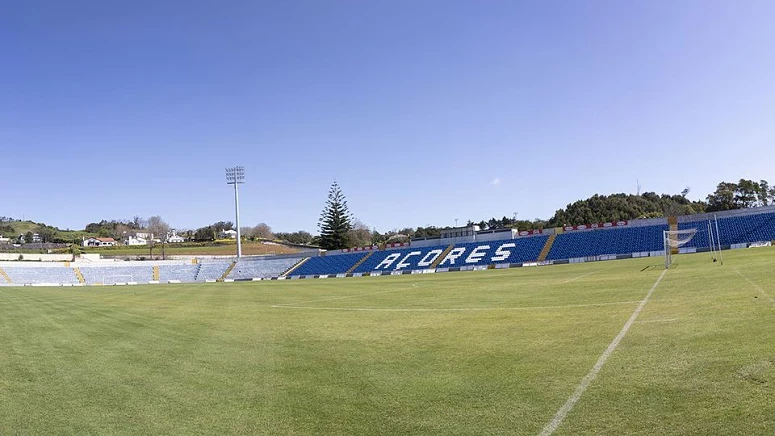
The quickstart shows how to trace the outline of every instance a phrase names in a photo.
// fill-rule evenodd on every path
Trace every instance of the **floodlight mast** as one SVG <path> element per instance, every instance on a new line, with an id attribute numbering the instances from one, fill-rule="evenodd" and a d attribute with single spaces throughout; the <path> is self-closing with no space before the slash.
<path id="1" fill-rule="evenodd" d="M 239 208 L 238 185 L 245 183 L 245 172 L 243 166 L 235 166 L 237 167 L 226 168 L 226 176 L 227 184 L 231 184 L 234 185 L 235 204 L 236 237 L 237 257 L 239 260 L 242 256 L 241 247 L 241 235 L 239 215 Z"/>

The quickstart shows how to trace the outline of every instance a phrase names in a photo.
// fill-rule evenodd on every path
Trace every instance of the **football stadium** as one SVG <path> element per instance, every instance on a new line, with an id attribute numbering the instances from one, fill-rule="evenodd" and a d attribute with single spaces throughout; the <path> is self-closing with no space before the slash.
<path id="1" fill-rule="evenodd" d="M 130 2 L 29 0 L 3 3 L 0 18 L 0 436 L 11 435 L 388 435 L 573 435 L 775 435 L 775 182 L 771 183 L 775 156 L 775 1 L 539 1 L 175 0 Z"/>
<path id="2" fill-rule="evenodd" d="M 79 433 L 446 434 L 766 434 L 775 424 L 775 404 L 772 400 L 775 289 L 772 278 L 775 206 L 706 214 L 593 224 L 541 230 L 481 232 L 454 229 L 440 238 L 301 255 L 266 256 L 224 260 L 105 262 L 40 262 L 8 261 L 0 263 L 3 341 L 0 414 L 3 434 L 22 428 L 40 434 Z"/>

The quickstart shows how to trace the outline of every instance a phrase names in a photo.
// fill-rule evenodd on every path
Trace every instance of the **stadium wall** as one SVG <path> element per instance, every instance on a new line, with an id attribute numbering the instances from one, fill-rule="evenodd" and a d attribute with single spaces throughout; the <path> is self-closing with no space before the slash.
<path id="1" fill-rule="evenodd" d="M 21 256 L 24 261 L 51 262 L 60 262 L 72 260 L 72 254 L 47 254 L 25 253 L 0 253 L 0 261 L 18 261 L 20 256 Z"/>

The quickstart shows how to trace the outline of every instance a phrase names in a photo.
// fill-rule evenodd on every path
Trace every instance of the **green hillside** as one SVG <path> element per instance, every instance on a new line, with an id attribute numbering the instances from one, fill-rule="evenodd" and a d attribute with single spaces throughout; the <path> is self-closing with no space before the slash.
<path id="1" fill-rule="evenodd" d="M 14 239 L 21 235 L 25 235 L 28 233 L 38 233 L 43 237 L 45 242 L 71 243 L 76 240 L 80 241 L 84 237 L 94 236 L 94 234 L 79 230 L 65 230 L 28 220 L 23 221 L 19 220 L 3 219 L 0 222 L 0 235 Z"/>

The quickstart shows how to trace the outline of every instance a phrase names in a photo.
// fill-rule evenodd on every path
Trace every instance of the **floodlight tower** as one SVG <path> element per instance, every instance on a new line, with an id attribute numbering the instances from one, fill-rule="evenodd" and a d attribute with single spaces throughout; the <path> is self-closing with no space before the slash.
<path id="1" fill-rule="evenodd" d="M 234 185 L 235 206 L 235 222 L 237 235 L 236 236 L 237 258 L 241 258 L 241 235 L 239 215 L 239 208 L 238 185 L 245 183 L 245 174 L 243 166 L 235 166 L 237 167 L 226 168 L 226 176 L 227 184 L 231 184 Z"/>

